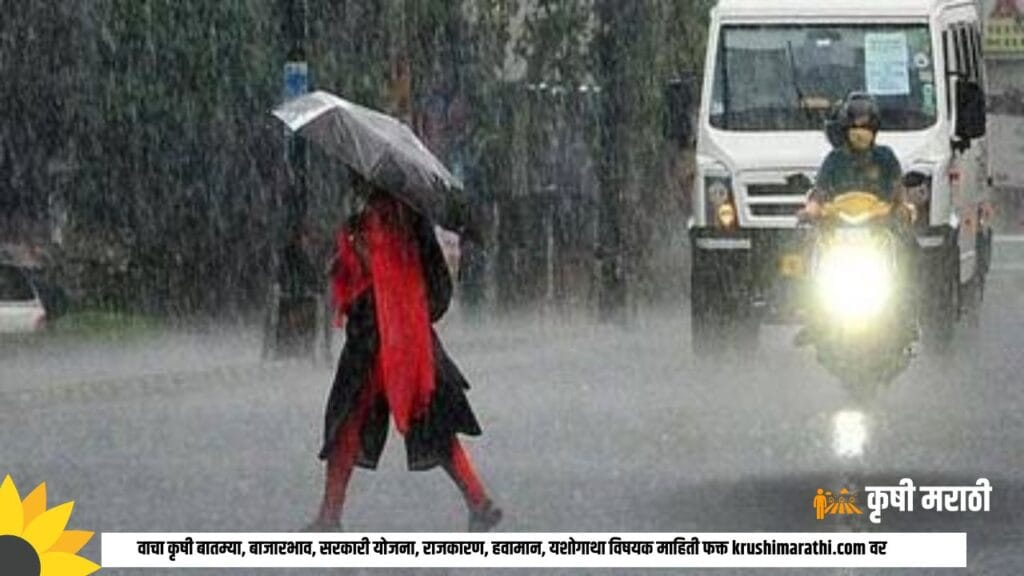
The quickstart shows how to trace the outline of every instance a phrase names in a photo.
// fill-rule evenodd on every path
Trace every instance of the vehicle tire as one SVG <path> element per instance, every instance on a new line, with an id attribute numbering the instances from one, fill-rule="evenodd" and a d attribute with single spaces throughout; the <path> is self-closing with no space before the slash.
<path id="1" fill-rule="evenodd" d="M 880 378 L 872 374 L 858 374 L 854 376 L 849 376 L 842 379 L 842 384 L 849 399 L 857 406 L 862 407 L 874 405 L 877 401 L 882 392 L 887 386 Z"/>
<path id="2" fill-rule="evenodd" d="M 691 328 L 692 350 L 699 357 L 717 356 L 730 352 L 745 354 L 755 352 L 758 346 L 760 322 L 754 313 L 746 290 L 750 283 L 744 272 L 747 268 L 736 253 L 722 256 L 711 255 L 696 249 L 691 277 Z"/>
<path id="3" fill-rule="evenodd" d="M 924 302 L 921 321 L 923 343 L 927 351 L 941 354 L 948 352 L 952 344 L 959 316 L 960 298 L 960 282 L 959 253 L 956 247 L 952 246 L 925 263 L 927 273 L 923 275 L 924 287 Z"/>
<path id="4" fill-rule="evenodd" d="M 976 237 L 976 243 L 977 265 L 974 277 L 965 285 L 960 287 L 960 311 L 966 334 L 970 341 L 975 341 L 980 332 L 981 322 L 981 310 L 984 300 L 988 272 L 991 266 L 992 232 L 981 230 Z"/>
<path id="5" fill-rule="evenodd" d="M 993 233 L 990 229 L 986 231 L 979 231 L 977 239 L 977 247 L 979 262 L 976 276 L 973 281 L 974 287 L 969 312 L 969 321 L 973 329 L 980 328 L 981 308 L 984 302 L 988 274 L 991 268 Z"/>
<path id="6" fill-rule="evenodd" d="M 699 357 L 704 357 L 715 352 L 718 348 L 720 336 L 715 319 L 716 313 L 712 310 L 714 290 L 707 278 L 694 272 L 691 277 L 691 347 L 694 354 Z"/>

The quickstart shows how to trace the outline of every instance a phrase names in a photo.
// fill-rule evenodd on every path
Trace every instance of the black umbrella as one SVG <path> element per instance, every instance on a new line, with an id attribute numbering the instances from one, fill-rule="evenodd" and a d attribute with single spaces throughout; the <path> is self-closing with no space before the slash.
<path id="1" fill-rule="evenodd" d="M 392 117 L 350 102 L 327 92 L 318 91 L 294 99 L 274 110 L 273 114 L 295 132 L 320 146 L 378 187 L 394 195 L 442 227 L 458 232 L 463 228 L 469 200 L 461 182 L 432 154 L 407 125 Z"/>

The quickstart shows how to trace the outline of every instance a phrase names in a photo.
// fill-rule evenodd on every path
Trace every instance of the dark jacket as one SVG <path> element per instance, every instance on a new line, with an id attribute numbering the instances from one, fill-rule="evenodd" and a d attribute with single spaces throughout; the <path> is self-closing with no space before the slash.
<path id="1" fill-rule="evenodd" d="M 414 422 L 405 438 L 408 465 L 411 470 L 424 470 L 432 468 L 447 460 L 453 437 L 457 434 L 478 435 L 482 432 L 465 394 L 469 387 L 468 382 L 443 348 L 435 332 L 431 330 L 436 378 L 435 390 L 427 414 Z M 326 460 L 337 440 L 337 434 L 353 409 L 373 366 L 379 344 L 372 290 L 367 290 L 350 308 L 346 325 L 346 339 L 326 408 L 324 443 L 319 456 Z M 426 219 L 420 217 L 415 228 L 425 277 L 430 318 L 434 323 L 446 313 L 451 301 L 453 288 L 449 272 L 432 227 Z M 387 437 L 389 410 L 382 394 L 376 398 L 361 432 L 361 451 L 356 463 L 365 468 L 376 468 Z"/>
<path id="2" fill-rule="evenodd" d="M 813 198 L 820 202 L 826 202 L 841 194 L 856 191 L 873 193 L 883 200 L 892 201 L 895 193 L 899 188 L 902 172 L 900 164 L 894 152 L 888 146 L 876 145 L 869 150 L 861 153 L 851 151 L 846 145 L 832 150 L 825 159 L 818 173 Z"/>

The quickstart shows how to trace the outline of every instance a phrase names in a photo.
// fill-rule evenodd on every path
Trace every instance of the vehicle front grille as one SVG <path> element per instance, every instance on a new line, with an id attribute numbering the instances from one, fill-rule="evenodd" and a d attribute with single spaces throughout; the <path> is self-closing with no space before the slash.
<path id="1" fill-rule="evenodd" d="M 781 184 L 748 184 L 747 191 L 748 196 L 753 197 L 780 196 L 798 196 L 802 197 L 806 194 L 806 190 L 800 190 L 793 187 L 789 183 Z"/>
<path id="2" fill-rule="evenodd" d="M 767 172 L 743 174 L 739 179 L 743 194 L 747 224 L 757 227 L 788 228 L 794 225 L 796 215 L 803 206 L 806 195 L 813 182 L 810 172 L 803 170 L 794 170 L 787 173 Z"/>
<path id="3" fill-rule="evenodd" d="M 750 207 L 751 215 L 755 217 L 790 217 L 795 216 L 798 211 L 803 207 L 803 203 L 781 204 L 783 203 L 759 204 L 751 203 Z"/>

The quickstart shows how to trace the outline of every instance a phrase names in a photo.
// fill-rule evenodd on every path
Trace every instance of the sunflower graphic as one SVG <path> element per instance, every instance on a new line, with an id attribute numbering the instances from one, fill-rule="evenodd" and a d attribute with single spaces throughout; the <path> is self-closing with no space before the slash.
<path id="1" fill-rule="evenodd" d="M 0 565 L 5 576 L 89 576 L 101 567 L 77 554 L 92 536 L 94 532 L 65 530 L 75 503 L 69 502 L 47 510 L 45 483 L 41 484 L 22 501 L 12 479 L 8 474 L 0 486 Z"/>

